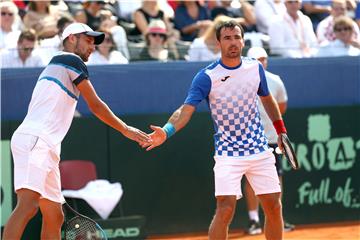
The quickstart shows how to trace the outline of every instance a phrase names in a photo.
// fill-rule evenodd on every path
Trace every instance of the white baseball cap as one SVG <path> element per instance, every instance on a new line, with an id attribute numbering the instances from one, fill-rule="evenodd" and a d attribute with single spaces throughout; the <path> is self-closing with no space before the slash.
<path id="1" fill-rule="evenodd" d="M 62 34 L 62 41 L 64 41 L 69 35 L 74 34 L 78 34 L 83 33 L 89 36 L 95 37 L 94 38 L 94 44 L 97 45 L 98 45 L 102 43 L 105 37 L 105 34 L 101 32 L 97 32 L 92 30 L 88 25 L 81 23 L 72 23 L 65 28 Z"/>
<path id="2" fill-rule="evenodd" d="M 266 59 L 268 56 L 268 55 L 266 51 L 265 52 L 264 48 L 260 47 L 252 47 L 248 50 L 247 55 L 248 57 L 257 59 L 265 57 Z"/>

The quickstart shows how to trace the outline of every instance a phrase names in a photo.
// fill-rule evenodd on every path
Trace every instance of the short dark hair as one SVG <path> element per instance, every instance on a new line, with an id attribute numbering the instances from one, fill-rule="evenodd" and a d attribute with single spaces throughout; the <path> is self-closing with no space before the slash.
<path id="1" fill-rule="evenodd" d="M 18 39 L 18 43 L 23 41 L 25 39 L 29 41 L 35 42 L 37 40 L 37 36 L 35 30 L 33 29 L 26 29 L 22 31 Z"/>
<path id="2" fill-rule="evenodd" d="M 74 22 L 73 18 L 71 16 L 67 15 L 64 15 L 60 17 L 60 18 L 57 22 L 57 28 L 60 34 L 61 33 L 62 33 L 66 24 L 70 23 L 70 24 Z"/>
<path id="3" fill-rule="evenodd" d="M 228 20 L 230 21 L 226 21 L 218 23 L 215 27 L 216 37 L 218 41 L 220 41 L 221 31 L 223 28 L 227 28 L 234 29 L 235 27 L 239 27 L 241 31 L 241 35 L 243 39 L 244 35 L 244 31 L 242 26 L 241 25 L 241 24 L 234 20 Z"/>

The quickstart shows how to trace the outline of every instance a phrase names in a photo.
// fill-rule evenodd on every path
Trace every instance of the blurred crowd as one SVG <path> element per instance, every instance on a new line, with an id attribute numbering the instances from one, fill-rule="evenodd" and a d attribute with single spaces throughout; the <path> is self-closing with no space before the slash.
<path id="1" fill-rule="evenodd" d="M 0 45 L 1 67 L 32 67 L 45 66 L 56 53 L 61 50 L 61 33 L 67 25 L 75 21 L 88 24 L 92 29 L 105 32 L 105 41 L 97 47 L 87 63 L 88 65 L 111 64 L 126 64 L 137 61 L 160 61 L 164 62 L 180 60 L 191 61 L 211 61 L 220 57 L 220 49 L 216 46 L 215 23 L 233 18 L 243 26 L 245 33 L 245 47 L 243 56 L 250 47 L 264 47 L 270 56 L 297 58 L 340 56 L 360 56 L 360 1 L 356 0 L 242 0 L 121 0 L 91 1 L 81 0 L 33 1 L 17 0 L 11 1 L 1 0 L 0 4 L 1 14 Z"/>

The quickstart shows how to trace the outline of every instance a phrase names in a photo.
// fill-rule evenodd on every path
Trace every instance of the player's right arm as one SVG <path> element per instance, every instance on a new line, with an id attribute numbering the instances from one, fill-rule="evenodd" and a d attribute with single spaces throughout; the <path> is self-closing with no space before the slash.
<path id="1" fill-rule="evenodd" d="M 133 127 L 129 126 L 115 115 L 107 105 L 105 102 L 103 102 L 97 94 L 90 81 L 86 80 L 80 82 L 77 86 L 89 108 L 92 113 L 98 118 L 105 123 L 118 131 L 128 138 L 137 142 L 140 144 L 151 141 L 148 135 L 140 130 Z"/>
<path id="2" fill-rule="evenodd" d="M 150 134 L 150 136 L 152 140 L 152 142 L 147 144 L 146 143 L 142 144 L 143 149 L 144 147 L 148 148 L 146 150 L 148 151 L 164 143 L 166 140 L 168 138 L 187 125 L 196 109 L 193 105 L 184 104 L 174 112 L 171 116 L 167 123 L 163 128 L 158 126 L 150 125 L 150 127 L 154 132 Z"/>
<path id="3" fill-rule="evenodd" d="M 145 143 L 141 146 L 148 151 L 164 143 L 164 142 L 178 131 L 187 125 L 196 109 L 196 107 L 204 98 L 208 97 L 211 87 L 211 81 L 209 77 L 205 72 L 205 70 L 201 70 L 194 78 L 186 99 L 184 104 L 175 111 L 171 116 L 166 124 L 162 128 L 158 126 L 151 125 L 150 128 L 155 131 L 149 135 L 153 141 L 150 143 Z"/>

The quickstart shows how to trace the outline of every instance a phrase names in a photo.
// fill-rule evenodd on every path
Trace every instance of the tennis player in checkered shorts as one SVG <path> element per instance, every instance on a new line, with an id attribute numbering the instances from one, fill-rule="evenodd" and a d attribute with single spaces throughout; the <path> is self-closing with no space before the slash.
<path id="1" fill-rule="evenodd" d="M 164 127 L 150 126 L 154 131 L 150 136 L 154 142 L 142 145 L 149 150 L 160 145 L 175 133 L 184 127 L 189 121 L 197 106 L 202 100 L 206 99 L 210 108 L 212 117 L 215 124 L 215 149 L 214 160 L 215 194 L 217 201 L 217 208 L 209 229 L 209 238 L 214 240 L 227 239 L 228 229 L 234 214 L 237 199 L 242 198 L 241 185 L 241 178 L 245 175 L 260 200 L 266 216 L 265 225 L 265 235 L 267 239 L 282 239 L 283 229 L 282 209 L 280 198 L 281 189 L 275 165 L 275 159 L 270 149 L 261 124 L 258 109 L 257 96 L 259 95 L 262 102 L 279 135 L 287 133 L 275 100 L 269 91 L 263 67 L 257 60 L 240 56 L 244 45 L 244 33 L 242 27 L 235 21 L 220 22 L 216 27 L 217 42 L 221 49 L 221 58 L 198 72 L 193 81 L 184 104 L 174 112 Z M 280 140 L 278 140 L 280 147 L 282 148 Z"/>
<path id="2" fill-rule="evenodd" d="M 14 161 L 14 186 L 17 196 L 17 204 L 4 229 L 3 239 L 7 240 L 20 239 L 28 222 L 37 212 L 39 207 L 42 214 L 42 224 L 41 239 L 61 240 L 60 232 L 63 221 L 62 203 L 64 199 L 61 193 L 61 186 L 59 168 L 61 142 L 69 129 L 73 118 L 78 99 L 81 94 L 92 112 L 101 120 L 121 133 L 128 138 L 140 143 L 151 140 L 146 134 L 137 129 L 127 125 L 120 119 L 116 117 L 106 104 L 98 97 L 89 79 L 88 71 L 84 61 L 88 60 L 89 55 L 94 51 L 95 45 L 103 43 L 104 34 L 100 32 L 94 32 L 89 26 L 79 23 L 73 23 L 65 28 L 62 36 L 63 40 L 64 51 L 53 57 L 48 65 L 42 72 L 39 77 L 32 96 L 27 115 L 22 123 L 14 133 L 11 140 L 11 149 Z"/>

